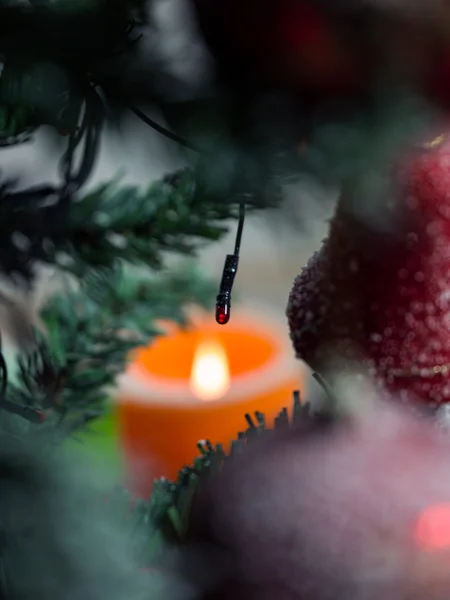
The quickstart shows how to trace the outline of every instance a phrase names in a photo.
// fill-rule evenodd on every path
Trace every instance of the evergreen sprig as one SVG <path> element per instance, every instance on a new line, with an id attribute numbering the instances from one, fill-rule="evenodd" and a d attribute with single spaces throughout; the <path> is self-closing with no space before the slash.
<path id="1" fill-rule="evenodd" d="M 82 278 L 91 268 L 110 267 L 119 259 L 135 264 L 140 264 L 160 269 L 163 263 L 162 253 L 166 251 L 192 255 L 206 242 L 219 239 L 228 229 L 227 221 L 237 217 L 238 208 L 235 204 L 218 202 L 202 193 L 196 183 L 195 171 L 184 169 L 149 186 L 145 189 L 113 181 L 101 185 L 85 195 L 74 199 L 68 208 L 58 203 L 51 205 L 47 199 L 30 198 L 30 202 L 13 202 L 8 195 L 8 187 L 0 188 L 0 268 L 6 272 L 16 272 L 27 275 L 37 261 L 55 265 Z"/>
<path id="2" fill-rule="evenodd" d="M 93 272 L 78 290 L 58 295 L 51 299 L 42 312 L 42 320 L 47 332 L 40 336 L 36 349 L 20 358 L 17 380 L 8 382 L 5 398 L 9 401 L 41 410 L 47 417 L 45 423 L 37 428 L 41 431 L 53 432 L 60 438 L 72 434 L 103 413 L 108 390 L 114 383 L 116 376 L 123 371 L 130 353 L 136 346 L 148 344 L 157 336 L 163 333 L 157 322 L 167 318 L 184 326 L 187 322 L 186 305 L 194 304 L 211 309 L 215 288 L 188 265 L 181 270 L 157 276 L 126 273 L 124 268 L 117 268 L 110 272 Z M 0 411 L 0 430 L 5 422 L 8 427 L 12 418 L 16 427 L 19 418 Z M 20 424 L 21 431 L 36 429 L 35 424 Z"/>
<path id="3" fill-rule="evenodd" d="M 237 217 L 238 209 L 236 205 L 218 202 L 214 198 L 204 196 L 197 187 L 194 170 L 185 169 L 142 190 L 135 186 L 120 186 L 117 180 L 100 186 L 73 204 L 68 227 L 53 237 L 52 244 L 42 248 L 42 261 L 58 264 L 79 276 L 84 274 L 87 267 L 108 266 L 117 258 L 136 264 L 144 264 L 154 268 L 162 267 L 162 253 L 166 251 L 191 255 L 207 241 L 218 240 L 227 230 L 226 221 Z"/>

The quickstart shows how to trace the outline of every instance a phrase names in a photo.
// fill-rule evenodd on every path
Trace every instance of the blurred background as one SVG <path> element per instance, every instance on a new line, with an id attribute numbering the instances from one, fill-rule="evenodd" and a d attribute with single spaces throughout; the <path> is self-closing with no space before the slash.
<path id="1" fill-rule="evenodd" d="M 292 183 L 287 180 L 283 190 L 284 200 L 282 209 L 265 211 L 248 215 L 244 229 L 239 270 L 233 293 L 233 302 L 249 305 L 256 303 L 274 313 L 285 326 L 279 333 L 290 347 L 288 327 L 284 314 L 289 293 L 294 279 L 324 237 L 336 197 L 335 189 L 321 187 L 316 178 L 305 176 Z M 118 130 L 110 129 L 101 137 L 101 147 L 97 162 L 85 191 L 119 176 L 123 182 L 144 187 L 166 174 L 186 165 L 187 161 L 178 145 L 146 126 L 130 113 L 121 122 Z M 159 0 L 156 12 L 158 36 L 152 39 L 151 57 L 158 56 L 165 76 L 170 73 L 171 94 L 177 92 L 182 96 L 196 95 L 200 86 L 208 84 L 209 70 L 208 55 L 196 34 L 188 3 L 184 0 Z M 50 129 L 43 126 L 29 143 L 2 150 L 1 169 L 10 178 L 19 177 L 21 186 L 58 181 L 59 148 Z M 109 418 L 94 425 L 95 436 L 89 435 L 88 450 L 94 445 L 98 449 L 95 453 L 104 471 L 111 472 L 111 478 L 117 478 L 117 465 L 122 461 L 117 446 L 117 435 L 114 423 Z M 233 251 L 237 222 L 231 222 L 229 234 L 218 243 L 208 244 L 200 254 L 198 268 L 219 285 L 226 254 Z M 46 297 L 59 282 L 43 277 L 37 284 L 35 293 L 25 308 L 35 314 Z M 0 313 L 5 342 L 5 353 L 11 365 L 14 361 L 10 339 L 16 337 L 17 332 L 10 330 L 18 324 Z M 146 64 L 146 44 L 145 37 L 141 48 L 142 64 Z M 164 124 L 163 116 L 157 113 L 149 115 L 159 123 Z M 168 258 L 169 265 L 178 259 Z M 299 372 L 304 368 L 299 363 Z"/>
<path id="2" fill-rule="evenodd" d="M 441 118 L 450 108 L 450 7 L 440 0 L 147 0 L 103 0 L 112 12 L 123 3 L 148 9 L 150 20 L 137 20 L 118 49 L 115 33 L 105 53 L 101 34 L 108 40 L 109 19 L 94 20 L 90 30 L 73 17 L 81 4 L 60 0 L 63 27 L 39 28 L 34 17 L 46 4 L 29 0 L 30 17 L 18 36 L 5 18 L 0 23 L 0 75 L 0 145 L 37 126 L 31 141 L 0 150 L 0 195 L 8 195 L 8 182 L 33 197 L 28 188 L 49 183 L 57 188 L 39 197 L 39 209 L 63 205 L 68 195 L 81 210 L 52 212 L 65 246 L 52 245 L 46 217 L 36 220 L 30 211 L 27 235 L 20 245 L 21 224 L 13 225 L 16 193 L 3 219 L 5 246 L 26 257 L 30 238 L 55 250 L 30 289 L 0 275 L 0 291 L 13 301 L 0 306 L 0 332 L 10 380 L 31 385 L 18 387 L 19 412 L 30 408 L 48 431 L 66 406 L 61 399 L 65 391 L 82 418 L 64 445 L 77 490 L 90 485 L 86 472 L 106 499 L 116 484 L 145 499 L 161 484 L 163 520 L 169 515 L 164 488 L 185 500 L 203 465 L 215 466 L 210 453 L 240 449 L 258 426 L 286 425 L 295 400 L 297 413 L 308 415 L 297 400 L 321 401 L 327 392 L 326 378 L 321 388 L 305 365 L 295 358 L 285 311 L 293 282 L 325 237 L 338 197 L 351 226 L 329 246 L 330 255 L 345 266 L 339 290 L 318 265 L 319 280 L 299 284 L 300 292 L 311 292 L 314 305 L 292 301 L 296 322 L 293 338 L 308 339 L 308 327 L 317 335 L 313 310 L 344 309 L 346 323 L 365 324 L 351 302 L 341 301 L 340 291 L 353 293 L 351 273 L 374 275 L 341 246 L 358 231 L 369 248 L 365 232 L 396 234 L 397 218 L 386 176 L 403 151 L 441 135 Z M 259 494 L 243 501 L 256 517 L 275 529 L 305 523 L 298 548 L 316 547 L 319 582 L 328 585 L 335 572 L 349 581 L 354 592 L 339 594 L 333 581 L 323 597 L 380 598 L 379 592 L 366 596 L 367 571 L 360 567 L 360 539 L 374 540 L 376 577 L 390 552 L 384 517 L 400 497 L 398 483 L 407 460 L 401 452 L 398 470 L 389 471 L 395 451 L 389 414 L 377 430 L 368 411 L 367 424 L 324 445 L 313 463 L 290 450 L 285 456 L 306 470 L 294 473 L 274 451 L 262 459 L 276 491 L 276 499 Z M 248 207 L 232 298 L 231 321 L 224 328 L 215 322 L 214 307 L 206 314 L 175 311 L 169 296 L 191 305 L 196 296 L 187 280 L 202 279 L 205 306 L 214 304 L 226 257 L 234 250 L 237 220 L 229 221 L 229 233 L 217 243 L 205 243 L 194 263 L 204 280 L 185 262 L 188 244 L 171 256 L 179 236 L 207 238 L 209 214 L 233 214 L 244 197 Z M 106 117 L 98 154 L 89 178 L 76 192 L 61 159 L 81 130 L 88 139 L 102 121 Z M 40 309 L 63 282 L 63 275 L 53 267 L 91 244 L 95 250 L 73 274 L 76 280 L 98 274 L 86 287 L 66 278 L 65 300 L 44 318 Z M 44 330 L 60 363 L 52 370 L 53 355 L 38 365 L 36 382 L 21 376 L 16 351 L 35 350 L 34 324 Z M 84 203 L 88 192 L 110 182 L 111 196 L 125 184 L 145 189 L 158 180 L 156 193 L 120 195 L 124 210 L 117 229 L 110 226 L 115 203 Z M 124 280 L 100 271 L 115 250 L 132 275 L 145 273 L 125 302 L 119 302 Z M 165 269 L 158 283 L 159 248 L 168 252 L 164 266 L 182 268 L 177 285 L 170 285 Z M 279 548 L 260 545 L 259 527 L 249 536 L 266 554 L 269 573 Z M 380 473 L 384 469 L 393 482 L 392 492 L 379 503 Z M 36 411 L 35 389 L 48 388 L 51 382 L 51 403 Z M 368 390 L 355 390 L 344 376 L 345 395 L 357 399 L 359 411 Z M 192 167 L 186 185 L 177 187 L 179 178 L 160 180 L 186 166 Z M 14 60 L 23 54 L 30 62 L 16 85 Z M 90 557 L 93 548 L 122 546 L 108 540 L 89 547 L 83 558 L 102 574 Z M 345 553 L 339 532 L 348 531 L 357 554 Z M 73 243 L 63 217 L 75 213 L 77 222 Z M 82 502 L 77 502 L 77 514 L 97 528 L 96 518 L 86 519 Z M 185 231 L 177 230 L 177 217 L 192 217 Z M 315 542 L 314 513 L 325 525 Z M 68 554 L 84 554 L 84 544 L 75 543 Z M 356 507 L 363 520 L 348 528 Z M 405 507 L 416 502 L 407 485 Z M 167 130 L 165 136 L 155 131 L 148 119 Z M 81 71 L 86 76 L 87 97 L 79 81 Z M 435 469 L 441 458 L 425 452 Z M 102 597 L 84 590 L 72 597 Z M 360 284 L 363 310 L 376 304 L 367 302 Z M 191 327 L 176 328 L 189 314 Z M 227 492 L 247 487 L 232 481 Z M 407 434 L 418 453 L 424 446 Z M 296 490 L 277 478 L 286 474 Z M 227 507 L 239 506 L 242 500 L 230 498 Z M 341 569 L 341 558 L 351 556 L 348 567 Z M 27 564 L 20 546 L 17 564 Z M 313 518 L 298 521 L 300 509 Z M 110 575 L 111 594 L 120 592 Z M 411 553 L 404 573 L 409 582 Z M 39 568 L 33 586 L 44 579 Z M 2 91 L 8 104 L 1 113 Z M 112 340 L 125 350 L 112 351 Z M 333 570 L 322 558 L 331 555 Z M 152 515 L 142 521 L 152 529 Z M 300 480 L 306 493 L 296 494 Z M 106 252 L 97 240 L 110 244 Z M 113 566 L 125 560 L 113 556 Z M 280 520 L 272 518 L 278 505 Z M 121 255 L 131 248 L 129 260 Z M 198 203 L 186 204 L 191 195 Z"/>
<path id="3" fill-rule="evenodd" d="M 302 180 L 284 187 L 284 209 L 248 216 L 244 231 L 239 272 L 235 284 L 235 295 L 245 302 L 255 299 L 283 313 L 293 280 L 314 250 L 318 248 L 327 228 L 327 220 L 331 214 L 336 196 L 335 190 L 323 188 L 315 178 L 305 176 Z M 166 79 L 170 79 L 170 93 L 183 97 L 196 94 L 202 86 L 207 87 L 211 73 L 209 56 L 196 31 L 189 3 L 185 0 L 158 0 L 153 8 L 157 34 L 143 38 L 139 51 L 142 65 L 152 70 L 156 66 L 147 64 L 147 55 L 160 64 L 161 86 L 164 87 Z M 187 164 L 177 145 L 146 126 L 131 114 L 121 122 L 119 131 L 108 131 L 102 138 L 102 145 L 97 163 L 86 189 L 121 175 L 122 181 L 145 187 L 152 181 Z M 20 176 L 21 185 L 57 181 L 58 157 L 49 128 L 43 127 L 32 142 L 2 150 L 0 167 L 8 177 Z M 219 243 L 208 246 L 200 256 L 200 267 L 219 282 L 225 256 L 233 247 L 236 224 L 231 222 L 229 236 Z M 152 114 L 153 119 L 164 125 L 162 114 Z"/>

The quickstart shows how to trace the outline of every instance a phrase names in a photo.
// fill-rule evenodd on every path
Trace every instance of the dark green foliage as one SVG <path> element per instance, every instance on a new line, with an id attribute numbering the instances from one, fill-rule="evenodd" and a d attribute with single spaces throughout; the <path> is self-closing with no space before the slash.
<path id="1" fill-rule="evenodd" d="M 146 0 L 97 0 L 92 2 L 83 0 L 65 0 L 30 2 L 0 0 L 0 54 L 20 68 L 38 62 L 53 62 L 65 66 L 68 72 L 74 75 L 83 71 L 92 72 L 106 59 L 110 59 L 120 48 L 127 36 L 131 22 L 145 22 L 145 12 L 149 4 Z"/>
<path id="2" fill-rule="evenodd" d="M 161 268 L 161 251 L 167 251 L 191 255 L 206 242 L 219 239 L 227 230 L 226 220 L 237 217 L 238 207 L 232 204 L 216 202 L 213 198 L 202 195 L 197 187 L 194 171 L 185 169 L 142 190 L 135 186 L 121 186 L 118 181 L 109 182 L 95 189 L 81 200 L 73 202 L 69 224 L 51 238 L 52 244 L 43 245 L 41 259 L 50 263 L 55 263 L 79 276 L 83 276 L 90 267 L 109 266 L 118 258 L 134 264 L 143 264 L 155 268 Z"/>
<path id="3" fill-rule="evenodd" d="M 74 201 L 65 223 L 51 225 L 51 213 L 47 214 L 47 234 L 20 250 L 9 235 L 9 243 L 15 248 L 13 253 L 0 254 L 14 259 L 16 265 L 25 266 L 37 260 L 58 267 L 65 276 L 63 289 L 45 305 L 41 317 L 45 331 L 37 336 L 37 345 L 20 358 L 20 367 L 16 381 L 9 380 L 5 397 L 6 401 L 43 410 L 48 415 L 45 423 L 39 429 L 46 432 L 57 425 L 57 435 L 71 434 L 101 414 L 107 390 L 124 367 L 129 354 L 135 346 L 147 344 L 161 332 L 155 321 L 164 319 L 186 325 L 186 305 L 196 304 L 212 310 L 216 287 L 198 274 L 189 262 L 170 272 L 164 271 L 164 259 L 167 251 L 190 257 L 204 242 L 217 239 L 227 231 L 227 221 L 236 215 L 237 207 L 231 204 L 216 203 L 197 194 L 194 174 L 189 170 L 184 170 L 151 185 L 146 190 L 109 183 Z M 36 213 L 10 203 L 16 231 L 32 239 Z M 0 415 L 0 426 L 15 427 L 20 418 L 11 416 L 3 411 Z M 6 240 L 11 229 L 11 220 L 2 220 Z M 36 425 L 25 422 L 17 426 L 22 430 L 34 429 Z"/>
<path id="4" fill-rule="evenodd" d="M 93 2 L 66 0 L 30 2 L 0 0 L 0 146 L 22 142 L 32 130 L 44 124 L 51 125 L 61 132 L 76 125 L 77 115 L 71 115 L 74 105 L 79 105 L 91 92 L 91 86 L 105 80 L 111 100 L 120 95 L 119 89 L 123 75 L 123 55 L 128 56 L 135 47 L 134 41 L 140 36 L 133 33 L 134 26 L 145 24 L 149 0 L 97 0 Z"/>
<path id="5" fill-rule="evenodd" d="M 84 277 L 90 268 L 112 267 L 118 259 L 159 269 L 162 265 L 161 252 L 166 251 L 191 255 L 206 242 L 219 239 L 227 230 L 227 221 L 237 216 L 238 208 L 234 204 L 217 202 L 211 196 L 206 196 L 197 188 L 195 174 L 191 169 L 184 169 L 143 189 L 128 185 L 120 185 L 119 180 L 105 183 L 83 196 L 75 197 L 69 209 L 57 204 L 45 205 L 46 198 L 29 202 L 19 202 L 7 195 L 8 187 L 0 190 L 0 265 L 5 271 L 26 272 L 37 261 L 57 266 L 79 277 Z"/>
<path id="6" fill-rule="evenodd" d="M 21 358 L 17 380 L 8 384 L 5 398 L 10 401 L 44 410 L 48 417 L 38 429 L 50 431 L 57 425 L 56 435 L 65 437 L 83 427 L 92 419 L 102 414 L 108 389 L 112 387 L 116 376 L 124 369 L 128 355 L 136 346 L 150 343 L 153 338 L 163 333 L 155 321 L 167 318 L 183 325 L 188 321 L 184 306 L 194 303 L 210 309 L 214 295 L 214 287 L 198 275 L 192 267 L 186 265 L 178 272 L 157 276 L 126 274 L 124 267 L 107 272 L 93 272 L 77 291 L 68 291 L 51 299 L 41 315 L 46 331 L 45 335 L 40 335 L 37 348 Z M 3 419 L 4 413 L 0 413 L 0 427 Z M 35 424 L 29 424 L 28 429 L 36 428 Z"/>

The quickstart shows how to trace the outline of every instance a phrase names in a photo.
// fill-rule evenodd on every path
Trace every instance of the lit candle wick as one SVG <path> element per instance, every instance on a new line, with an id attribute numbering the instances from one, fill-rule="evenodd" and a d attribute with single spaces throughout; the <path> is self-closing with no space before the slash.
<path id="1" fill-rule="evenodd" d="M 216 400 L 224 396 L 228 390 L 230 385 L 230 376 L 227 356 L 222 346 L 215 342 L 208 341 L 200 344 L 196 350 L 193 362 L 190 381 L 190 385 L 193 392 L 199 399 L 206 401 L 211 401 Z"/>

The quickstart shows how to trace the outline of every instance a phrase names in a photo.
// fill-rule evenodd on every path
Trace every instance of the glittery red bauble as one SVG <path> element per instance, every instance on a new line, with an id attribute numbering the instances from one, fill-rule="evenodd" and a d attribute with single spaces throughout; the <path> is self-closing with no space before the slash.
<path id="1" fill-rule="evenodd" d="M 319 371 L 329 370 L 336 361 L 348 362 L 375 376 L 389 391 L 409 399 L 438 404 L 450 401 L 450 141 L 441 136 L 432 143 L 415 149 L 392 169 L 386 185 L 375 201 L 359 197 L 357 188 L 343 193 L 331 225 L 329 235 L 322 247 L 295 281 L 287 311 L 292 338 L 297 355 Z M 369 205 L 373 213 L 364 212 Z"/>

